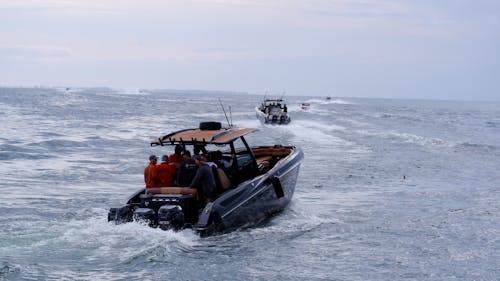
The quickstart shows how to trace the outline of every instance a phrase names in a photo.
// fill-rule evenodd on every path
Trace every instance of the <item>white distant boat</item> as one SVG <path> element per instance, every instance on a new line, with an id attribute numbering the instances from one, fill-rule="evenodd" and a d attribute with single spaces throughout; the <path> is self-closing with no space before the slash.
<path id="1" fill-rule="evenodd" d="M 310 107 L 310 103 L 301 103 L 300 108 L 303 110 L 308 110 Z"/>
<path id="2" fill-rule="evenodd" d="M 255 108 L 257 118 L 262 122 L 266 124 L 270 123 L 271 124 L 288 124 L 291 120 L 290 115 L 289 117 L 287 107 L 283 99 L 279 98 L 277 99 L 265 99 L 260 106 Z"/>

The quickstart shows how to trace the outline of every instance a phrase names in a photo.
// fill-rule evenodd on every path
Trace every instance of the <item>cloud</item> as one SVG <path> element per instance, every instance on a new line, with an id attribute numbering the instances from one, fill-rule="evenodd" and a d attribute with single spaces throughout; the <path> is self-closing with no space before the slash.
<path id="1" fill-rule="evenodd" d="M 33 14 L 57 15 L 78 14 L 86 15 L 105 14 L 112 14 L 116 13 L 116 6 L 120 6 L 113 1 L 115 7 L 112 5 L 106 5 L 104 1 L 96 1 L 88 0 L 90 1 L 68 0 L 15 0 L 17 1 L 4 2 L 0 2 L 0 8 L 18 13 L 23 12 Z"/>
<path id="2" fill-rule="evenodd" d="M 70 52 L 66 48 L 50 46 L 0 46 L 0 58 L 5 59 L 23 59 L 34 60 L 32 59 L 41 60 L 45 60 L 62 59 L 70 56 Z"/>

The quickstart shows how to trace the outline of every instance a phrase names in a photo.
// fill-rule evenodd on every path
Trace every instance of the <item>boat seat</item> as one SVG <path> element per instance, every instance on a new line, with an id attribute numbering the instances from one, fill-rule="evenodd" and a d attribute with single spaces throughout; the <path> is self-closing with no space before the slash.
<path id="1" fill-rule="evenodd" d="M 253 150 L 254 154 L 256 157 L 258 159 L 262 157 L 271 156 L 284 157 L 289 155 L 292 151 L 290 148 L 286 147 L 281 147 L 279 148 L 258 148 Z"/>
<path id="2" fill-rule="evenodd" d="M 220 192 L 223 192 L 230 188 L 231 184 L 230 180 L 229 179 L 225 173 L 221 168 L 215 168 L 214 166 L 213 170 L 216 182 L 217 186 L 218 185 Z"/>
<path id="3" fill-rule="evenodd" d="M 270 168 L 271 164 L 271 162 L 273 159 L 273 157 L 271 156 L 262 156 L 257 158 L 256 159 L 257 167 L 261 173 L 267 172 Z"/>

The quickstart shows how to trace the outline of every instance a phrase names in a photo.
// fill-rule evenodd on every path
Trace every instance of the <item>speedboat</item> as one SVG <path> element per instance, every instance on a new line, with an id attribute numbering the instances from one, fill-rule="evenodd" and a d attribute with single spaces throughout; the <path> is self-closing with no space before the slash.
<path id="1" fill-rule="evenodd" d="M 286 124 L 290 123 L 291 119 L 288 113 L 287 107 L 283 99 L 279 98 L 277 99 L 264 99 L 260 106 L 255 108 L 257 117 L 262 123 L 269 124 Z"/>
<path id="2" fill-rule="evenodd" d="M 310 103 L 301 103 L 300 108 L 303 110 L 308 110 L 310 107 Z"/>
<path id="3" fill-rule="evenodd" d="M 110 208 L 107 220 L 117 223 L 136 221 L 142 221 L 152 227 L 177 230 L 191 228 L 202 237 L 256 224 L 283 210 L 289 204 L 295 189 L 300 166 L 304 156 L 300 148 L 293 146 L 272 145 L 264 146 L 249 146 L 244 136 L 257 130 L 253 128 L 222 127 L 220 122 L 201 122 L 199 128 L 176 131 L 160 137 L 150 142 L 152 147 L 174 146 L 179 145 L 191 151 L 201 150 L 209 160 L 220 164 L 212 168 L 217 188 L 217 195 L 212 202 L 200 203 L 196 189 L 183 186 L 173 186 L 149 188 L 141 188 L 128 199 L 124 205 Z"/>

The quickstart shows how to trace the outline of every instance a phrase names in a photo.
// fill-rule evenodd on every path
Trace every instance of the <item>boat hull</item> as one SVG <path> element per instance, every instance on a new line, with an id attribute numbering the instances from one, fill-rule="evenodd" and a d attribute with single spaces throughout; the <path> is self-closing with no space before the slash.
<path id="1" fill-rule="evenodd" d="M 303 152 L 299 149 L 295 148 L 291 155 L 283 159 L 281 163 L 276 164 L 271 170 L 266 173 L 251 180 L 241 183 L 237 188 L 226 193 L 221 196 L 216 200 L 205 207 L 195 228 L 202 236 L 209 235 L 214 232 L 226 231 L 241 227 L 253 225 L 283 210 L 289 203 L 294 193 L 301 162 L 303 158 Z"/>

